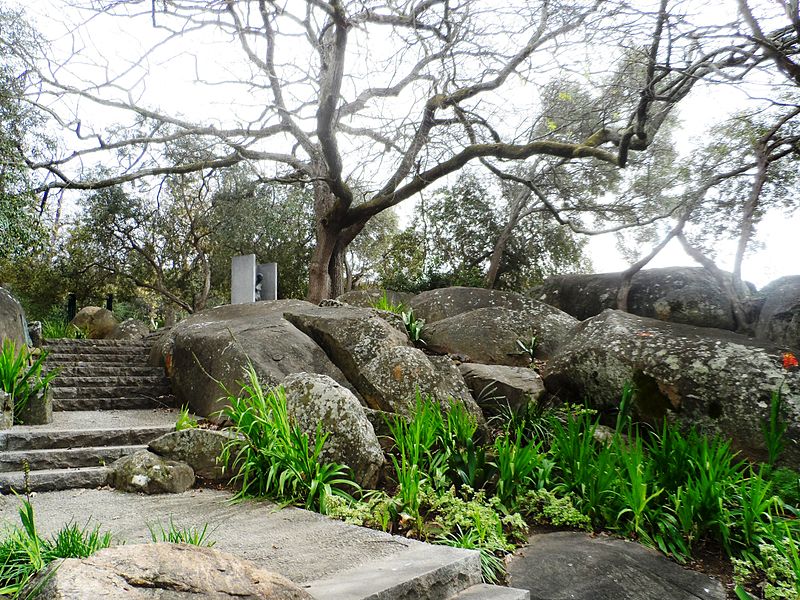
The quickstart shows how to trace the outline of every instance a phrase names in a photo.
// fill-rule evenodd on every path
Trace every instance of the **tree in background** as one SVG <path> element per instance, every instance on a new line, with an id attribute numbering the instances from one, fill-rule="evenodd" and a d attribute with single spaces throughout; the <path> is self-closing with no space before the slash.
<path id="1" fill-rule="evenodd" d="M 31 248 L 40 243 L 44 234 L 36 213 L 36 196 L 32 193 L 25 157 L 26 149 L 36 153 L 36 147 L 25 148 L 29 145 L 35 146 L 36 139 L 31 135 L 41 121 L 41 115 L 23 100 L 26 89 L 30 83 L 23 63 L 12 54 L 2 53 L 0 57 L 0 262 L 18 258 L 29 253 Z M 39 42 L 19 11 L 9 10 L 0 2 L 0 39 L 3 45 L 8 45 L 31 52 Z"/>
<path id="2" fill-rule="evenodd" d="M 223 3 L 122 1 L 103 4 L 73 0 L 71 5 L 85 9 L 85 23 L 98 23 L 107 18 L 124 19 L 128 30 L 146 22 L 153 44 L 116 69 L 83 47 L 71 56 L 36 56 L 7 45 L 38 76 L 29 100 L 50 106 L 58 122 L 79 140 L 71 150 L 28 164 L 41 178 L 40 190 L 95 190 L 144 178 L 224 168 L 243 162 L 273 164 L 273 180 L 311 187 L 314 194 L 315 243 L 309 266 L 309 298 L 316 301 L 344 290 L 346 250 L 372 218 L 481 158 L 501 170 L 535 157 L 550 157 L 570 163 L 600 161 L 617 168 L 627 166 L 630 154 L 648 148 L 670 111 L 704 75 L 746 66 L 748 56 L 732 52 L 725 31 L 694 26 L 687 17 L 692 7 L 683 2 L 664 0 L 638 11 L 626 4 L 591 0 L 543 2 L 516 0 L 496 6 L 476 0 L 427 0 L 371 6 L 359 0 L 279 3 L 233 0 Z M 535 92 L 554 67 L 576 68 L 584 60 L 587 44 L 599 44 L 613 60 L 635 60 L 640 68 L 611 87 L 590 69 L 586 70 L 587 85 L 612 99 L 593 130 L 539 129 L 542 102 Z M 201 59 L 191 63 L 200 86 L 229 85 L 230 98 L 248 98 L 222 112 L 196 119 L 162 110 L 147 94 L 148 66 L 189 48 L 206 49 L 212 41 L 238 44 L 243 59 L 217 72 Z M 73 108 L 95 104 L 117 113 L 114 130 L 91 129 L 86 116 Z M 207 156 L 170 156 L 159 148 L 180 138 L 192 138 L 207 151 Z M 88 158 L 102 158 L 112 172 L 97 176 L 80 168 Z M 81 25 L 69 31 L 77 37 L 86 33 Z"/>
<path id="3" fill-rule="evenodd" d="M 465 171 L 454 185 L 438 190 L 418 204 L 410 227 L 393 238 L 380 271 L 381 284 L 387 288 L 412 291 L 452 285 L 484 286 L 504 224 L 508 222 L 509 205 L 500 198 L 496 185 L 486 178 L 482 179 L 470 171 Z M 549 275 L 568 270 L 585 270 L 589 265 L 582 253 L 583 242 L 573 235 L 568 228 L 555 222 L 549 211 L 532 211 L 518 219 L 503 243 L 494 282 L 497 288 L 522 290 L 540 282 Z"/>

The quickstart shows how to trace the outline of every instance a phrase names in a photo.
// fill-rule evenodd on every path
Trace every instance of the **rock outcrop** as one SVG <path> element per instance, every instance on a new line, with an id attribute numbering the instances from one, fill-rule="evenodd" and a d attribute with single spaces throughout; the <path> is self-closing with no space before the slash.
<path id="1" fill-rule="evenodd" d="M 500 307 L 485 307 L 457 314 L 434 322 L 425 326 L 421 336 L 428 350 L 443 354 L 455 354 L 470 362 L 515 366 L 528 366 L 531 362 L 531 356 L 520 344 L 529 347 L 535 337 L 535 357 L 542 359 L 549 357 L 567 338 L 570 331 L 579 323 L 576 319 L 556 309 L 531 300 L 529 308 L 522 310 L 512 310 Z"/>
<path id="2" fill-rule="evenodd" d="M 118 326 L 118 322 L 111 311 L 97 306 L 88 306 L 81 309 L 70 323 L 85 333 L 87 338 L 92 339 L 108 339 Z"/>
<path id="3" fill-rule="evenodd" d="M 336 462 L 350 467 L 358 484 L 366 488 L 374 488 L 384 463 L 382 450 L 373 428 L 357 398 L 347 389 L 339 385 L 328 376 L 305 373 L 289 375 L 283 382 L 289 415 L 313 441 L 319 423 L 323 432 L 328 434 L 322 455 L 328 462 Z"/>
<path id="4" fill-rule="evenodd" d="M 143 338 L 149 334 L 150 330 L 148 326 L 142 322 L 136 319 L 127 319 L 121 323 L 120 322 L 107 337 L 107 339 L 126 340 L 133 340 Z"/>
<path id="5" fill-rule="evenodd" d="M 666 321 L 705 327 L 734 330 L 736 326 L 730 297 L 705 268 L 679 267 L 640 270 L 632 277 L 627 312 L 638 315 Z M 535 298 L 556 307 L 581 320 L 594 316 L 606 309 L 618 309 L 617 296 L 621 280 L 621 273 L 602 273 L 598 274 L 572 274 L 551 277 L 530 294 Z"/>
<path id="6" fill-rule="evenodd" d="M 192 487 L 195 481 L 195 475 L 191 467 L 185 463 L 165 459 L 147 450 L 141 450 L 132 454 L 120 458 L 112 465 L 109 477 L 109 484 L 120 491 L 152 494 L 169 493 L 177 493 L 185 491 Z"/>
<path id="7" fill-rule="evenodd" d="M 269 600 L 313 600 L 309 594 L 281 575 L 259 568 L 253 563 L 215 549 L 179 544 L 160 543 L 123 545 L 101 550 L 89 558 L 81 559 L 72 558 L 54 562 L 27 585 L 21 596 L 27 597 L 40 587 L 37 597 L 46 600 L 85 600 L 91 598 L 143 600 L 167 599 L 176 600 L 195 598 Z"/>
<path id="8" fill-rule="evenodd" d="M 790 276 L 781 278 L 764 287 L 759 293 L 764 299 L 764 303 L 761 309 L 755 332 L 756 338 L 762 340 L 800 352 L 800 276 Z"/>
<path id="9" fill-rule="evenodd" d="M 338 308 L 305 306 L 285 312 L 285 317 L 299 329 L 315 340 L 355 387 L 370 408 L 408 415 L 415 404 L 417 392 L 434 397 L 446 407 L 451 398 L 463 402 L 467 408 L 480 419 L 482 418 L 463 381 L 454 380 L 453 372 L 442 365 L 437 366 L 420 350 L 413 347 L 407 337 L 370 309 L 343 306 Z"/>
<path id="10" fill-rule="evenodd" d="M 504 409 L 508 408 L 514 411 L 520 411 L 530 403 L 538 402 L 545 390 L 541 377 L 534 370 L 529 368 L 467 363 L 462 363 L 460 367 L 461 373 L 477 403 L 485 414 L 497 414 Z"/>
<path id="11" fill-rule="evenodd" d="M 24 313 L 20 303 L 4 288 L 0 287 L 0 345 L 4 339 L 11 339 L 18 348 L 27 342 L 27 337 Z"/>
<path id="12" fill-rule="evenodd" d="M 510 585 L 529 590 L 532 598 L 554 600 L 616 600 L 626 598 L 640 600 L 726 600 L 725 586 L 705 575 L 684 568 L 655 551 L 636 543 L 604 536 L 594 537 L 587 533 L 555 532 L 531 537 L 528 545 L 516 551 L 509 563 Z"/>
<path id="13" fill-rule="evenodd" d="M 640 317 L 619 311 L 608 310 L 583 322 L 547 365 L 544 380 L 548 392 L 565 401 L 588 402 L 601 409 L 617 406 L 624 383 L 631 382 L 637 389 L 634 399 L 635 416 L 652 423 L 665 418 L 698 428 L 709 434 L 719 433 L 731 439 L 735 448 L 760 461 L 766 457 L 761 424 L 768 418 L 771 394 L 781 388 L 784 401 L 784 418 L 788 426 L 786 449 L 782 459 L 788 464 L 800 464 L 800 372 L 783 370 L 780 348 L 762 344 L 731 332 L 671 323 Z"/>
<path id="14" fill-rule="evenodd" d="M 409 301 L 409 307 L 414 310 L 415 317 L 424 319 L 428 324 L 481 308 L 503 308 L 514 311 L 522 311 L 540 313 L 540 319 L 550 315 L 556 316 L 564 314 L 539 301 L 514 292 L 468 287 L 451 287 L 426 291 L 416 296 Z"/>
<path id="15" fill-rule="evenodd" d="M 195 314 L 176 325 L 158 341 L 151 356 L 151 364 L 163 364 L 171 375 L 172 389 L 181 404 L 188 404 L 196 415 L 208 416 L 223 408 L 225 401 L 220 399 L 225 395 L 220 384 L 235 395 L 240 392 L 245 369 L 250 361 L 265 385 L 276 386 L 289 374 L 304 371 L 327 375 L 345 387 L 350 387 L 347 379 L 315 342 L 282 317 L 285 311 L 315 308 L 311 304 L 297 300 L 278 300 L 278 301 L 222 306 Z"/>

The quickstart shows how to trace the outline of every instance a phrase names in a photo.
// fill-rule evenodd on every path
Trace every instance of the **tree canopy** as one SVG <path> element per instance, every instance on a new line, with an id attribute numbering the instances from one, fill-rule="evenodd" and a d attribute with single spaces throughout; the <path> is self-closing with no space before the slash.
<path id="1" fill-rule="evenodd" d="M 64 2 L 65 26 L 52 46 L 17 44 L 7 35 L 1 42 L 7 62 L 26 74 L 16 96 L 64 130 L 61 145 L 35 151 L 23 147 L 21 157 L 38 193 L 52 197 L 71 189 L 103 195 L 120 186 L 169 187 L 182 178 L 202 180 L 242 164 L 262 183 L 293 186 L 308 194 L 314 239 L 307 259 L 308 297 L 314 301 L 340 292 L 365 269 L 347 253 L 363 231 L 366 240 L 382 228 L 372 219 L 405 201 L 452 182 L 466 165 L 481 166 L 498 179 L 503 202 L 490 234 L 496 236 L 483 281 L 492 286 L 503 279 L 503 262 L 522 254 L 513 249 L 515 239 L 534 240 L 521 232 L 532 222 L 542 231 L 584 233 L 644 228 L 627 239 L 652 240 L 656 247 L 631 268 L 639 268 L 672 237 L 692 246 L 692 230 L 711 217 L 714 195 L 743 193 L 723 181 L 751 181 L 750 200 L 731 201 L 744 208 L 737 230 L 746 247 L 762 204 L 759 164 L 773 165 L 796 152 L 794 133 L 799 29 L 796 3 L 771 4 L 729 0 L 722 7 L 697 0 L 648 0 L 631 4 L 598 0 L 512 0 L 501 5 L 480 0 L 404 0 L 379 3 L 360 0 L 227 0 L 215 3 L 70 0 Z M 710 136 L 695 143 L 676 124 L 673 112 L 699 84 L 706 94 L 720 87 L 764 84 L 772 86 L 768 95 L 754 98 L 750 115 L 762 133 L 752 155 L 726 171 Z M 158 75 L 165 64 L 180 64 L 200 105 L 182 106 L 161 94 Z M 236 192 L 227 199 L 245 217 L 259 200 Z M 129 44 L 91 36 L 106 29 L 130 33 Z M 462 194 L 462 209 L 488 210 L 487 200 Z M 679 161 L 674 146 L 694 143 L 698 159 Z M 298 197 L 281 192 L 281 203 Z"/>

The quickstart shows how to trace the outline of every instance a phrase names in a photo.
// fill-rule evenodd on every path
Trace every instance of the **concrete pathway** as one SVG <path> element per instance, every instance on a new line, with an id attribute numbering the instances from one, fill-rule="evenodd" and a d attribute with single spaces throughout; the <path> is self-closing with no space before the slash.
<path id="1" fill-rule="evenodd" d="M 122 493 L 107 489 L 76 489 L 34 494 L 32 501 L 40 534 L 49 535 L 70 521 L 111 532 L 117 542 L 138 543 L 151 541 L 148 525 L 160 531 L 160 526 L 168 527 L 171 519 L 178 528 L 209 526 L 210 539 L 217 541 L 215 547 L 250 560 L 263 567 L 281 574 L 302 585 L 319 600 L 387 600 L 399 598 L 424 598 L 433 600 L 457 598 L 459 593 L 480 583 L 480 560 L 477 552 L 432 545 L 336 521 L 315 513 L 291 507 L 280 509 L 272 503 L 249 501 L 231 505 L 229 492 L 204 489 L 191 490 L 182 494 L 151 496 Z M 1 496 L 0 501 L 0 528 L 18 525 L 19 500 L 13 496 Z M 496 596 L 491 589 L 484 594 L 485 598 L 524 598 L 528 595 L 507 596 L 508 588 L 500 588 Z"/>

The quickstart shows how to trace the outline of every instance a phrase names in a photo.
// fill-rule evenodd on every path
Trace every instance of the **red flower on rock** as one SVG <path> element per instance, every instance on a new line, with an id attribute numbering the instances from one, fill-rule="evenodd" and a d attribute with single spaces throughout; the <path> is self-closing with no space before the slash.
<path id="1" fill-rule="evenodd" d="M 788 352 L 783 354 L 783 368 L 788 370 L 794 368 L 798 367 L 800 364 L 796 356 L 792 352 Z"/>

